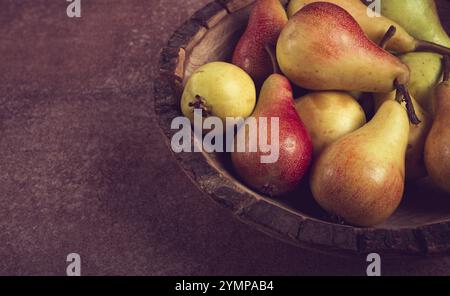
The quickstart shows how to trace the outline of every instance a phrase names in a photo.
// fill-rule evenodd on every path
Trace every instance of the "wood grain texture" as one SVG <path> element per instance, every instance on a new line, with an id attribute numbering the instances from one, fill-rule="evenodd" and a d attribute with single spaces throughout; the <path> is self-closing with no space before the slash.
<path id="1" fill-rule="evenodd" d="M 274 200 L 258 194 L 245 187 L 236 179 L 229 162 L 229 156 L 225 154 L 180 153 L 174 155 L 181 167 L 198 187 L 218 202 L 231 210 L 243 221 L 282 240 L 307 248 L 319 249 L 323 251 L 342 254 L 358 254 L 376 251 L 388 254 L 433 254 L 450 252 L 450 199 L 432 188 L 427 180 L 419 184 L 408 185 L 405 198 L 401 206 L 394 216 L 385 223 L 374 228 L 360 228 L 336 223 L 314 203 L 310 192 L 305 183 L 298 191 L 280 200 Z M 228 61 L 235 45 L 245 28 L 252 1 L 246 0 L 216 0 L 196 13 L 181 28 L 177 29 L 162 52 L 160 63 L 160 78 L 155 84 L 155 110 L 158 117 L 160 127 L 169 142 L 175 131 L 170 129 L 172 119 L 181 115 L 179 108 L 179 101 L 184 82 L 194 70 L 205 63 L 218 60 Z M 437 1 L 444 25 L 450 29 L 450 1 Z"/>

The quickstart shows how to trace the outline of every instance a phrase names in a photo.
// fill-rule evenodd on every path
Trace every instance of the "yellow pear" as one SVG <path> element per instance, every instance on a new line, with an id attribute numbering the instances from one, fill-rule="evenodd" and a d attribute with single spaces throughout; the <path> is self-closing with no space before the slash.
<path id="1" fill-rule="evenodd" d="M 416 114 L 421 122 L 418 124 L 410 124 L 410 130 L 408 139 L 408 143 L 406 155 L 406 178 L 410 180 L 415 180 L 426 176 L 427 174 L 424 159 L 424 152 L 425 142 L 431 127 L 432 121 L 430 116 L 412 96 L 411 100 L 414 106 Z M 382 94 L 374 94 L 375 104 L 375 108 L 378 109 L 385 101 L 390 100 L 394 101 L 396 96 L 395 90 L 394 92 Z"/>
<path id="2" fill-rule="evenodd" d="M 197 69 L 190 77 L 186 83 L 180 104 L 182 113 L 193 122 L 194 120 L 194 109 L 202 109 L 204 116 L 216 116 L 224 120 L 228 117 L 241 117 L 245 118 L 251 115 L 256 103 L 256 89 L 252 78 L 242 69 L 234 65 L 223 62 L 213 62 L 204 65 Z"/>
<path id="3" fill-rule="evenodd" d="M 340 138 L 364 125 L 366 122 L 365 114 L 362 108 L 352 96 L 344 92 L 331 92 L 314 92 L 297 99 L 295 104 L 297 112 L 304 123 L 312 139 L 314 150 L 314 154 L 318 155 L 324 148 Z"/>
<path id="4" fill-rule="evenodd" d="M 376 225 L 386 220 L 396 209 L 400 203 L 404 192 L 405 172 L 405 157 L 409 132 L 409 120 L 404 108 L 398 102 L 389 100 L 384 102 L 372 120 L 361 128 L 349 134 L 338 140 L 325 149 L 319 157 L 313 167 L 310 183 L 312 192 L 315 199 L 324 209 L 330 213 L 338 216 L 348 223 L 366 227 Z"/>

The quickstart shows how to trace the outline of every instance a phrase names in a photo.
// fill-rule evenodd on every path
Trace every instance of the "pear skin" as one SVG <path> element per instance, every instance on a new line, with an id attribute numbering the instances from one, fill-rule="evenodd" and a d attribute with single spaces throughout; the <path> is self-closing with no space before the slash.
<path id="1" fill-rule="evenodd" d="M 332 3 L 341 7 L 351 14 L 371 40 L 378 44 L 379 44 L 385 34 L 391 26 L 396 26 L 396 34 L 387 42 L 386 47 L 387 50 L 401 53 L 406 53 L 424 49 L 437 52 L 444 54 L 450 53 L 450 49 L 438 45 L 436 46 L 429 44 L 424 48 L 424 42 L 413 37 L 399 24 L 388 18 L 383 16 L 377 17 L 371 17 L 368 13 L 368 8 L 359 0 L 292 0 L 289 5 L 288 10 L 289 17 L 294 16 L 297 11 L 301 9 L 306 5 L 316 2 L 321 1 Z M 382 0 L 381 6 L 385 6 L 385 1 Z M 411 0 L 407 0 L 411 2 L 416 2 Z"/>
<path id="2" fill-rule="evenodd" d="M 323 149 L 340 138 L 362 127 L 366 122 L 366 117 L 364 111 L 357 101 L 351 96 L 344 92 L 338 92 L 313 92 L 302 97 L 296 100 L 295 104 L 298 114 L 303 121 L 312 139 L 314 150 L 314 155 L 319 155 Z"/>
<path id="3" fill-rule="evenodd" d="M 391 216 L 400 203 L 404 192 L 405 170 L 405 155 L 407 146 L 409 130 L 409 119 L 403 107 L 395 101 L 388 101 L 384 102 L 372 120 L 361 128 L 338 140 L 325 149 L 313 166 L 310 183 L 314 198 L 326 211 L 340 217 L 350 224 L 367 227 L 376 225 L 381 223 Z"/>
<path id="4" fill-rule="evenodd" d="M 224 120 L 228 117 L 241 117 L 245 118 L 251 115 L 256 103 L 256 91 L 255 86 L 250 76 L 240 68 L 232 64 L 221 62 L 212 62 L 199 67 L 189 78 L 185 86 L 180 103 L 180 107 L 183 115 L 187 117 L 194 123 L 194 109 L 199 108 L 205 110 L 206 115 L 219 117 Z"/>
<path id="5" fill-rule="evenodd" d="M 450 48 L 450 40 L 440 21 L 436 5 L 434 0 L 382 0 L 381 11 L 383 15 L 396 22 L 400 25 L 410 34 L 417 39 L 436 43 Z"/>
<path id="6" fill-rule="evenodd" d="M 273 163 L 261 163 L 261 155 L 267 155 L 258 147 L 257 152 L 250 152 L 249 147 L 249 130 L 245 129 L 246 147 L 245 152 L 232 152 L 231 157 L 232 163 L 236 172 L 247 185 L 261 193 L 271 196 L 279 196 L 295 189 L 305 175 L 311 163 L 313 147 L 310 137 L 302 121 L 295 110 L 294 102 L 291 85 L 288 79 L 281 75 L 277 74 L 273 74 L 267 79 L 263 85 L 256 108 L 251 117 L 256 119 L 258 127 L 260 124 L 260 119 L 263 117 L 267 118 L 267 129 L 259 132 L 267 133 L 267 139 L 271 139 L 271 118 L 278 117 L 279 121 L 279 156 L 277 161 Z"/>
<path id="7" fill-rule="evenodd" d="M 437 54 L 424 52 L 418 52 L 414 53 L 410 53 L 400 56 L 400 58 L 410 69 L 410 80 L 407 85 L 411 94 L 422 107 L 431 115 L 434 113 L 434 108 L 433 103 L 434 91 L 436 87 L 442 79 L 442 69 L 441 56 Z"/>
<path id="8" fill-rule="evenodd" d="M 291 18 L 280 35 L 277 46 L 277 59 L 283 73 L 292 81 L 299 86 L 313 90 L 339 90 L 369 92 L 391 92 L 394 88 L 395 79 L 401 84 L 406 84 L 409 80 L 409 68 L 396 57 L 381 48 L 373 42 L 369 40 L 353 17 L 342 8 L 334 4 L 326 2 L 315 2 L 304 7 Z"/>
<path id="9" fill-rule="evenodd" d="M 416 43 L 415 39 L 406 32 L 400 25 L 385 17 L 370 17 L 367 13 L 367 7 L 359 0 L 325 0 L 325 2 L 333 3 L 343 8 L 352 15 L 370 39 L 379 45 L 379 43 L 391 25 L 395 26 L 397 30 L 396 33 L 388 43 L 387 42 L 386 48 L 393 51 L 403 53 L 415 51 Z M 292 0 L 289 5 L 288 12 L 289 17 L 293 16 L 297 11 L 301 9 L 306 5 L 314 2 L 318 2 L 318 0 Z"/>
<path id="10" fill-rule="evenodd" d="M 436 111 L 435 116 L 431 130 L 426 141 L 425 150 L 425 161 L 428 172 L 434 183 L 440 187 L 441 189 L 450 194 L 450 114 L 450 83 L 447 79 L 437 87 L 435 96 L 436 100 Z"/>
<path id="11" fill-rule="evenodd" d="M 263 83 L 265 79 L 273 73 L 273 65 L 270 57 L 266 50 L 267 45 L 274 49 L 277 40 L 281 31 L 288 21 L 285 10 L 279 0 L 257 0 L 251 12 L 247 28 L 236 46 L 232 59 L 232 63 L 244 69 L 253 79 L 258 89 Z"/>
<path id="12" fill-rule="evenodd" d="M 406 178 L 409 180 L 416 180 L 427 176 L 424 158 L 424 153 L 425 143 L 432 124 L 432 118 L 420 105 L 412 95 L 411 99 L 415 109 L 416 114 L 421 122 L 418 125 L 410 123 L 410 130 L 408 139 L 408 143 L 406 155 Z M 394 101 L 396 96 L 396 91 L 385 94 L 374 94 L 375 108 L 378 109 L 385 101 L 390 100 Z M 402 104 L 406 109 L 405 104 Z"/>

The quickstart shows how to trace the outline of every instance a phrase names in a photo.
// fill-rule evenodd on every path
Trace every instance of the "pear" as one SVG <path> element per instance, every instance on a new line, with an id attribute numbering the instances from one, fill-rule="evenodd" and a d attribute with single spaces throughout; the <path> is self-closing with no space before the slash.
<path id="1" fill-rule="evenodd" d="M 278 157 L 274 163 L 262 163 L 260 155 L 268 155 L 259 146 L 254 153 L 249 148 L 249 131 L 244 124 L 239 131 L 245 133 L 245 151 L 241 152 L 237 151 L 231 153 L 231 158 L 234 168 L 237 173 L 247 185 L 261 193 L 271 196 L 279 196 L 295 189 L 303 178 L 309 168 L 312 157 L 312 143 L 309 135 L 295 108 L 291 85 L 288 79 L 278 74 L 272 74 L 263 84 L 257 105 L 252 115 L 246 122 L 255 118 L 259 129 L 258 138 L 258 143 L 262 134 L 266 136 L 278 151 Z M 271 119 L 278 118 L 278 136 L 275 144 L 271 136 L 274 131 Z M 268 121 L 266 126 L 261 128 L 261 122 L 263 118 Z"/>
<path id="2" fill-rule="evenodd" d="M 403 196 L 405 177 L 405 155 L 407 146 L 409 130 L 409 123 L 407 114 L 402 106 L 398 102 L 389 100 L 384 102 L 372 120 L 361 128 L 343 137 L 326 148 L 317 160 L 312 169 L 310 182 L 313 195 L 315 199 L 326 211 L 339 217 L 348 223 L 360 226 L 374 226 L 386 220 L 397 208 Z"/>
<path id="3" fill-rule="evenodd" d="M 298 114 L 303 121 L 311 137 L 314 150 L 314 155 L 319 155 L 323 149 L 340 138 L 358 129 L 366 123 L 366 119 L 365 114 L 362 108 L 354 98 L 345 92 L 333 92 L 313 92 L 298 99 L 295 104 Z"/>
<path id="4" fill-rule="evenodd" d="M 444 81 L 437 86 L 435 96 L 436 111 L 435 116 L 431 130 L 426 141 L 425 150 L 425 161 L 428 172 L 434 182 L 442 189 L 448 193 L 450 193 L 450 113 L 450 96 L 449 65 L 447 57 L 444 69 Z"/>
<path id="5" fill-rule="evenodd" d="M 352 96 L 355 100 L 359 101 L 363 96 L 363 92 L 355 91 L 349 91 L 348 94 Z"/>
<path id="6" fill-rule="evenodd" d="M 382 0 L 381 13 L 385 16 L 401 25 L 408 33 L 418 39 L 435 43 L 443 46 L 450 47 L 450 40 L 440 21 L 435 2 L 434 0 Z"/>
<path id="7" fill-rule="evenodd" d="M 431 115 L 434 113 L 433 99 L 434 90 L 442 78 L 441 56 L 433 53 L 419 52 L 415 53 L 409 53 L 402 56 L 400 58 L 410 69 L 410 80 L 407 86 L 411 94 L 422 107 Z"/>
<path id="8" fill-rule="evenodd" d="M 415 39 L 399 24 L 384 16 L 376 17 L 371 17 L 366 6 L 359 0 L 322 0 L 325 2 L 336 4 L 344 9 L 353 16 L 371 40 L 379 44 L 383 38 L 388 29 L 392 26 L 396 27 L 396 33 L 389 41 L 386 45 L 386 49 L 400 53 L 406 53 L 416 51 L 431 51 L 443 54 L 450 54 L 450 48 L 422 40 Z M 289 17 L 293 17 L 298 10 L 311 3 L 318 2 L 321 0 L 292 0 L 289 5 L 288 10 Z M 385 6 L 385 1 L 382 0 L 381 6 Z"/>
<path id="9" fill-rule="evenodd" d="M 191 76 L 188 80 L 185 86 L 180 104 L 182 113 L 194 123 L 194 109 L 203 109 L 203 116 L 216 116 L 224 120 L 228 117 L 241 117 L 245 118 L 251 115 L 256 103 L 256 91 L 254 83 L 249 75 L 239 67 L 228 63 L 220 62 L 212 62 L 199 67 Z"/>
<path id="10" fill-rule="evenodd" d="M 432 121 L 431 117 L 417 102 L 412 95 L 411 100 L 414 106 L 417 116 L 421 122 L 418 124 L 410 124 L 410 130 L 408 139 L 408 143 L 406 155 L 406 178 L 409 180 L 416 180 L 427 176 L 427 174 L 424 159 L 424 149 L 426 140 L 431 127 Z M 378 109 L 385 101 L 390 100 L 394 101 L 396 97 L 396 91 L 384 94 L 374 94 L 375 104 L 375 108 Z"/>
<path id="11" fill-rule="evenodd" d="M 253 78 L 258 89 L 269 75 L 272 74 L 272 62 L 270 57 L 266 50 L 266 46 L 274 48 L 277 40 L 281 31 L 288 21 L 285 9 L 281 4 L 279 0 L 257 0 L 250 14 L 248 25 L 246 30 L 240 39 L 234 51 L 232 59 L 232 63 L 242 68 Z"/>
<path id="12" fill-rule="evenodd" d="M 395 81 L 401 84 L 406 84 L 409 80 L 409 69 L 399 59 L 369 40 L 353 17 L 342 8 L 334 4 L 326 2 L 315 2 L 304 7 L 293 16 L 283 30 L 277 44 L 277 59 L 283 73 L 292 81 L 299 86 L 313 90 L 339 90 L 369 92 L 389 92 L 393 90 Z"/>

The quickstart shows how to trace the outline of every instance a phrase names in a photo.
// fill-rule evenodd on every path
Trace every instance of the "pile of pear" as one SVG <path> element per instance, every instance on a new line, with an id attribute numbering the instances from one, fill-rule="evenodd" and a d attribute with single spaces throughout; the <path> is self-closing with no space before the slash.
<path id="1" fill-rule="evenodd" d="M 436 186 L 450 195 L 450 91 L 448 57 L 450 53 L 450 40 L 440 21 L 434 0 L 382 0 L 382 17 L 371 17 L 365 5 L 359 0 L 291 0 L 286 10 L 278 0 L 257 0 L 253 6 L 246 29 L 235 48 L 230 62 L 218 61 L 204 65 L 195 71 L 187 81 L 181 100 L 182 113 L 192 120 L 194 109 L 202 108 L 204 117 L 217 116 L 224 120 L 228 117 L 239 117 L 256 119 L 257 126 L 262 128 L 258 135 L 270 139 L 271 125 L 262 125 L 260 118 L 279 117 L 279 159 L 274 163 L 263 163 L 260 158 L 268 153 L 260 148 L 251 152 L 246 141 L 245 152 L 230 152 L 235 174 L 249 187 L 270 197 L 279 197 L 296 190 L 304 178 L 309 178 L 310 189 L 316 202 L 333 217 L 355 226 L 368 227 L 383 223 L 396 211 L 403 197 L 406 181 L 413 182 L 429 176 Z M 240 131 L 247 140 L 250 132 L 245 127 Z M 305 94 L 295 100 L 296 92 Z"/>

